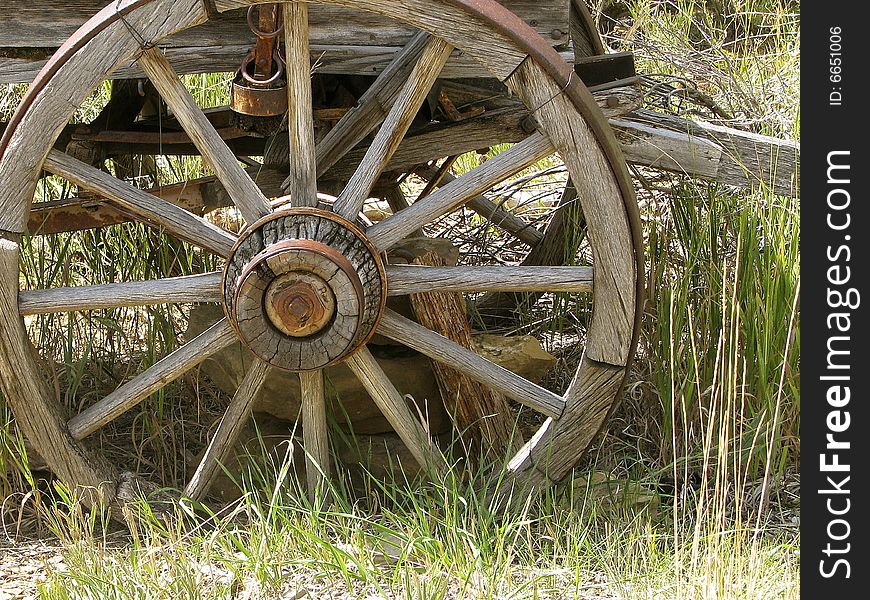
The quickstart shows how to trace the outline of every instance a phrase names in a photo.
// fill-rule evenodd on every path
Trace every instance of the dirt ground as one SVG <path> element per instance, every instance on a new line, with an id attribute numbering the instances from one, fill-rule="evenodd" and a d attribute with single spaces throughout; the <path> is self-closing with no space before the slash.
<path id="1" fill-rule="evenodd" d="M 0 600 L 30 600 L 38 597 L 37 586 L 46 580 L 49 573 L 65 569 L 59 541 L 55 539 L 21 539 L 13 540 L 0 533 Z"/>

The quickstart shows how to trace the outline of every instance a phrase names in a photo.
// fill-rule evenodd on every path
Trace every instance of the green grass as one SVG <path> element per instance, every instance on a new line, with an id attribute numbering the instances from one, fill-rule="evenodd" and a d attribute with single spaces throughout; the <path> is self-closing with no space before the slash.
<path id="1" fill-rule="evenodd" d="M 245 497 L 216 515 L 176 507 L 166 516 L 143 504 L 129 507 L 128 531 L 118 531 L 101 512 L 89 512 L 58 485 L 48 488 L 31 475 L 24 443 L 5 404 L 0 401 L 0 493 L 8 499 L 1 514 L 8 524 L 21 524 L 23 513 L 32 525 L 63 540 L 63 569 L 53 569 L 39 591 L 43 598 L 189 598 L 288 597 L 307 589 L 310 597 L 465 598 L 798 598 L 798 507 L 792 491 L 800 451 L 799 200 L 775 196 L 767 190 L 741 191 L 648 170 L 635 170 L 646 246 L 648 300 L 640 345 L 623 403 L 604 437 L 568 480 L 544 495 L 507 506 L 496 504 L 473 484 L 494 479 L 489 472 L 451 473 L 439 480 L 337 482 L 329 505 L 311 505 L 304 500 L 291 465 L 278 460 L 244 478 Z M 799 4 L 787 0 L 635 1 L 596 3 L 611 46 L 636 52 L 638 70 L 678 89 L 666 100 L 650 98 L 652 107 L 702 118 L 728 117 L 725 124 L 768 135 L 799 140 Z M 177 343 L 188 315 L 176 306 L 143 310 L 98 311 L 75 323 L 60 315 L 27 322 L 37 344 L 54 349 L 60 369 L 58 385 L 74 408 L 151 363 Z M 28 240 L 24 252 L 25 286 L 81 284 L 178 275 L 214 269 L 217 265 L 186 245 L 132 224 L 94 232 Z M 185 423 L 209 401 L 187 380 L 152 397 L 132 419 L 131 437 L 111 442 L 132 444 L 142 458 L 138 468 L 163 480 L 179 479 L 176 461 L 190 442 Z M 542 189 L 565 176 L 550 162 L 516 209 L 533 219 L 553 202 Z M 207 174 L 198 158 L 161 158 L 157 172 L 163 184 Z M 226 76 L 189 77 L 202 105 L 219 105 L 226 94 Z M 574 298 L 557 297 L 546 328 L 584 327 Z M 514 251 L 488 223 L 477 223 L 508 262 Z M 22 93 L 17 86 L 0 95 L 0 114 L 7 114 Z M 49 179 L 40 193 L 53 198 L 74 192 Z M 107 96 L 102 88 L 79 118 L 91 118 Z M 480 163 L 474 152 L 456 163 L 457 175 Z M 569 260 L 586 260 L 580 238 Z M 522 326 L 546 334 L 536 321 Z"/>

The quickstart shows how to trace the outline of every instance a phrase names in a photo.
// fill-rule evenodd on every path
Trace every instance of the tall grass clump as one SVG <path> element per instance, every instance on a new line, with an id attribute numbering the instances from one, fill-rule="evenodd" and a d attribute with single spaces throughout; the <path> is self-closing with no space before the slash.
<path id="1" fill-rule="evenodd" d="M 799 199 L 776 196 L 760 184 L 755 190 L 740 190 L 683 176 L 636 168 L 635 172 L 647 246 L 647 308 L 633 389 L 625 418 L 634 424 L 629 428 L 647 443 L 638 445 L 649 463 L 665 469 L 674 460 L 693 469 L 694 477 L 703 476 L 704 422 L 728 432 L 731 452 L 754 481 L 796 470 L 799 453 L 800 398 L 799 391 Z M 648 90 L 647 108 L 790 140 L 799 139 L 799 23 L 797 3 L 785 0 L 662 1 L 637 0 L 629 2 L 597 2 L 597 16 L 611 48 L 633 51 Z M 737 419 L 732 425 L 709 420 L 723 370 L 723 339 L 742 367 L 732 381 Z"/>

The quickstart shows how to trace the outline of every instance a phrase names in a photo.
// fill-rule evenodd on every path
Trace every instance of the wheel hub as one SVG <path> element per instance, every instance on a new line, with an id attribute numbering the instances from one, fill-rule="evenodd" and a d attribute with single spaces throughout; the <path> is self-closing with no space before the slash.
<path id="1" fill-rule="evenodd" d="M 331 212 L 308 208 L 284 209 L 256 223 L 243 232 L 235 246 L 224 271 L 223 294 L 224 310 L 243 343 L 261 359 L 276 367 L 291 371 L 304 371 L 318 369 L 338 362 L 364 345 L 372 336 L 385 304 L 386 282 L 383 262 L 376 250 L 356 226 Z"/>

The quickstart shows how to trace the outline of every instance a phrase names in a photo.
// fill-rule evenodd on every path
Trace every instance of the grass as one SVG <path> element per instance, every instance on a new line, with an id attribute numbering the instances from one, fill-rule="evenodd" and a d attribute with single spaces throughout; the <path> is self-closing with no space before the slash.
<path id="1" fill-rule="evenodd" d="M 63 541 L 61 566 L 49 569 L 38 590 L 42 598 L 294 598 L 306 591 L 311 598 L 798 598 L 797 467 L 800 451 L 799 200 L 777 196 L 764 189 L 744 192 L 667 173 L 634 169 L 646 243 L 648 300 L 640 346 L 623 404 L 597 446 L 568 479 L 544 495 L 505 505 L 484 494 L 474 482 L 493 480 L 485 470 L 467 474 L 460 465 L 436 482 L 396 473 L 387 483 L 371 475 L 335 482 L 330 503 L 307 503 L 289 458 L 272 457 L 242 480 L 243 498 L 214 515 L 199 507 L 176 507 L 164 514 L 143 503 L 128 508 L 128 530 L 117 530 L 104 513 L 88 511 L 57 483 L 48 486 L 31 474 L 25 445 L 6 406 L 0 401 L 0 489 L 7 535 L 18 540 L 15 527 L 49 533 Z M 598 1 L 595 12 L 612 48 L 635 51 L 638 67 L 663 94 L 649 94 L 650 106 L 786 139 L 798 139 L 799 31 L 797 3 L 785 0 Z M 53 347 L 62 370 L 58 383 L 71 405 L 92 401 L 83 391 L 111 386 L 173 347 L 188 315 L 176 306 L 142 310 L 99 311 L 73 324 L 62 316 L 38 318 L 27 323 L 40 347 Z M 93 233 L 31 239 L 24 257 L 29 287 L 187 274 L 217 267 L 192 248 L 136 226 L 124 225 Z M 135 447 L 139 470 L 176 481 L 179 458 L 202 442 L 188 425 L 192 414 L 225 402 L 194 381 L 182 381 L 149 399 L 109 443 Z M 557 199 L 552 184 L 565 178 L 558 164 L 548 163 L 521 175 L 505 193 L 506 205 L 530 219 L 540 218 Z M 554 315 L 529 314 L 521 329 L 544 337 L 584 327 L 573 298 L 553 298 Z M 467 259 L 511 261 L 520 252 L 487 223 L 465 214 L 460 221 L 440 225 L 468 232 L 468 244 L 487 236 L 489 254 Z M 157 172 L 165 184 L 207 172 L 197 159 L 162 159 Z M 225 76 L 190 78 L 202 105 L 218 105 L 227 85 Z M 7 112 L 22 92 L 17 88 L 0 95 L 0 112 Z M 473 153 L 457 161 L 456 173 L 473 168 L 481 159 Z M 586 260 L 580 238 L 570 260 Z M 75 191 L 45 187 L 46 198 Z M 88 110 L 106 100 L 102 89 Z"/>

